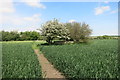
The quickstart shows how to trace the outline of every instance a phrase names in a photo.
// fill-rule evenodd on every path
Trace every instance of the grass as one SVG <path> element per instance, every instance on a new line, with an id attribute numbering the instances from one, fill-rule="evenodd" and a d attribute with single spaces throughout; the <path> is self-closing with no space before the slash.
<path id="1" fill-rule="evenodd" d="M 37 56 L 35 54 L 33 48 L 32 50 L 32 46 L 33 42 L 3 42 L 2 45 L 2 68 L 3 66 L 2 71 L 2 77 L 5 78 L 42 78 L 42 75 L 41 68 L 38 61 Z"/>
<path id="2" fill-rule="evenodd" d="M 88 44 L 78 44 L 60 45 L 52 45 L 40 46 L 40 49 L 51 63 L 61 72 L 68 78 L 118 78 L 119 73 L 118 72 L 118 64 L 117 55 L 118 47 L 118 40 L 94 40 L 92 43 Z"/>
<path id="3" fill-rule="evenodd" d="M 2 43 L 0 43 L 0 79 L 2 79 Z"/>
<path id="4" fill-rule="evenodd" d="M 33 43 L 31 42 L 40 43 L 45 43 L 45 41 L 43 40 L 39 40 L 41 41 L 1 41 L 0 43 L 31 43 L 29 42 Z"/>
<path id="5" fill-rule="evenodd" d="M 33 43 L 32 48 L 35 49 L 39 49 L 39 48 L 36 43 Z"/>

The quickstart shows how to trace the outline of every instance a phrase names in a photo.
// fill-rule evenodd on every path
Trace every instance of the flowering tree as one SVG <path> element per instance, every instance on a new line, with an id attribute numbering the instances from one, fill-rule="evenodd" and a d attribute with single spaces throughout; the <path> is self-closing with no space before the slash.
<path id="1" fill-rule="evenodd" d="M 56 19 L 49 21 L 42 25 L 42 29 L 41 30 L 42 34 L 45 38 L 46 41 L 50 44 L 52 44 L 52 40 L 56 38 L 63 39 L 65 40 L 69 38 L 69 34 L 68 36 L 69 32 L 67 28 L 66 28 L 64 24 L 61 23 Z"/>

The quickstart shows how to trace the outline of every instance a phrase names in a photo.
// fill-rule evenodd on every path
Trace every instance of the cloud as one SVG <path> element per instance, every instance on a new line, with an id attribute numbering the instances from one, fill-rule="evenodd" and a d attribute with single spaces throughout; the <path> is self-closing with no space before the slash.
<path id="1" fill-rule="evenodd" d="M 0 18 L 1 16 L 0 20 L 0 24 L 16 24 L 14 25 L 22 24 L 28 22 L 33 22 L 31 23 L 36 22 L 40 21 L 40 16 L 42 15 L 38 14 L 34 14 L 33 16 L 21 17 L 20 16 L 22 15 L 17 15 L 15 11 L 16 11 L 14 5 L 14 0 L 2 0 L 4 1 L 0 1 Z M 30 5 L 37 6 L 39 7 L 40 5 L 39 0 L 24 0 L 24 3 L 28 3 L 27 2 L 32 4 Z"/>
<path id="2" fill-rule="evenodd" d="M 39 2 L 41 1 L 39 0 L 23 0 L 21 1 L 32 7 L 35 7 L 45 9 L 47 7 Z"/>
<path id="3" fill-rule="evenodd" d="M 0 2 L 0 13 L 14 13 L 15 12 L 14 1 L 12 0 L 3 0 L 1 1 Z M 47 7 L 39 2 L 41 1 L 39 0 L 21 0 L 21 2 L 23 2 L 27 5 L 33 7 L 35 7 L 45 9 Z"/>
<path id="4" fill-rule="evenodd" d="M 117 11 L 119 10 L 114 10 L 109 13 L 113 14 L 119 12 Z"/>
<path id="5" fill-rule="evenodd" d="M 38 18 L 42 15 L 38 14 L 35 14 L 31 17 L 24 17 L 23 19 L 26 21 L 39 22 L 40 20 L 40 18 Z"/>
<path id="6" fill-rule="evenodd" d="M 41 21 L 40 16 L 42 15 L 38 14 L 34 14 L 33 16 L 23 17 L 13 14 L 9 14 L 11 15 L 2 15 L 2 19 L 0 19 L 0 24 L 8 24 L 19 25 L 32 24 L 36 23 Z"/>
<path id="7" fill-rule="evenodd" d="M 108 1 L 104 1 L 105 4 L 108 4 L 110 2 Z"/>
<path id="8" fill-rule="evenodd" d="M 33 14 L 35 15 L 24 17 L 26 16 L 20 16 L 19 14 L 19 16 L 16 14 L 11 14 L 7 15 L 3 15 L 0 19 L 0 25 L 2 26 L 1 29 L 4 30 L 10 31 L 14 30 L 21 31 L 32 30 L 30 31 L 35 30 L 40 27 L 41 23 L 42 23 L 41 16 L 40 14 Z"/>
<path id="9" fill-rule="evenodd" d="M 105 12 L 110 10 L 110 6 L 103 6 L 95 8 L 95 15 L 99 15 L 104 13 Z"/>
<path id="10" fill-rule="evenodd" d="M 77 21 L 72 19 L 67 22 L 73 23 L 71 22 L 75 22 Z"/>
<path id="11" fill-rule="evenodd" d="M 16 29 L 21 30 L 19 29 L 23 30 L 27 29 L 28 30 L 37 29 L 34 27 L 39 27 L 42 21 L 41 18 L 41 14 L 36 14 L 36 13 L 31 16 L 24 16 L 21 14 L 16 14 L 16 9 L 14 5 L 15 5 L 14 2 L 16 0 L 4 0 L 0 1 L 0 25 L 2 25 L 2 28 L 5 30 L 11 30 Z M 41 8 L 45 9 L 43 8 L 47 8 L 42 4 L 41 5 L 40 0 L 21 0 L 18 2 L 22 2 L 29 6 L 34 7 Z"/>
<path id="12" fill-rule="evenodd" d="M 15 12 L 15 9 L 13 5 L 13 0 L 9 0 L 9 2 L 6 0 L 2 0 L 4 1 L 0 1 L 0 13 L 11 13 Z"/>

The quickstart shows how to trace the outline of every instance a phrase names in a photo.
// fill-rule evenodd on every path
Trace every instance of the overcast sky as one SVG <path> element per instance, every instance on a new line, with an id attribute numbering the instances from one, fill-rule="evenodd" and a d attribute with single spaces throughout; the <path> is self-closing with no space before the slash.
<path id="1" fill-rule="evenodd" d="M 91 35 L 114 35 L 118 34 L 118 3 L 116 2 L 111 2 L 107 1 L 101 2 L 41 2 L 38 0 L 22 0 L 18 2 L 14 2 L 13 0 L 9 0 L 9 2 L 4 2 L 0 3 L 0 17 L 2 17 L 0 20 L 0 26 L 1 26 L 0 30 L 13 31 L 11 30 L 24 31 L 30 30 L 29 31 L 38 29 L 41 25 L 42 24 L 49 20 L 51 20 L 54 18 L 56 18 L 60 20 L 60 22 L 64 22 L 62 23 L 75 21 L 80 22 L 84 22 L 90 25 L 90 27 L 93 31 L 93 34 Z"/>

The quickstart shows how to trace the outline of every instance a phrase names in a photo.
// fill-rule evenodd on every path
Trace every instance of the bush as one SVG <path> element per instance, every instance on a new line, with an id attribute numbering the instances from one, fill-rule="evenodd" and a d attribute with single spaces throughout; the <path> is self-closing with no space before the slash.
<path id="1" fill-rule="evenodd" d="M 67 27 L 70 33 L 70 36 L 71 40 L 75 40 L 73 41 L 77 43 L 82 42 L 87 42 L 91 33 L 92 33 L 92 30 L 90 29 L 88 24 L 84 23 L 72 22 L 74 23 L 66 23 L 66 27 Z"/>

